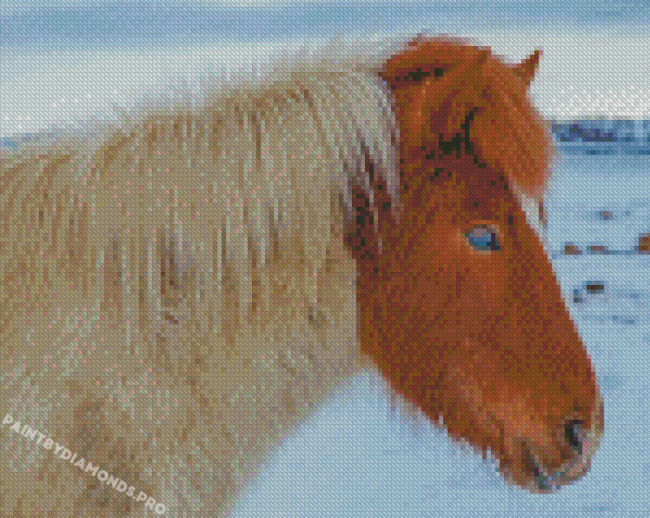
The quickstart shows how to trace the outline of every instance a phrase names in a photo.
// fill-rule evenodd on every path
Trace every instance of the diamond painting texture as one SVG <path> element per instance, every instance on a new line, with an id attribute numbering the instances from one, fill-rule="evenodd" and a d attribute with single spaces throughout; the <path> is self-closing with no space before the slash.
<path id="1" fill-rule="evenodd" d="M 643 320 L 642 296 L 594 276 L 567 292 L 555 265 L 574 256 L 645 259 L 648 230 L 639 231 L 626 251 L 580 237 L 557 244 L 550 232 L 558 195 L 548 192 L 555 160 L 581 151 L 567 143 L 636 142 L 636 130 L 624 137 L 622 126 L 544 120 L 531 89 L 545 64 L 546 52 L 530 46 L 516 60 L 459 31 L 422 34 L 415 30 L 381 45 L 333 36 L 304 46 L 287 42 L 283 53 L 253 55 L 252 67 L 233 65 L 234 72 L 213 71 L 180 93 L 139 92 L 136 104 L 24 138 L 10 135 L 0 151 L 0 516 L 247 516 L 246 503 L 262 483 L 273 489 L 254 503 L 254 516 L 417 516 L 518 515 L 516 499 L 565 498 L 585 513 L 616 509 L 572 496 L 574 488 L 598 492 L 592 468 L 609 433 L 608 400 L 625 381 L 613 374 L 600 375 L 601 368 L 575 319 L 614 299 L 630 304 L 639 317 L 615 315 L 614 326 Z M 368 468 L 368 457 L 357 460 L 368 472 L 366 495 L 344 510 L 346 469 L 332 467 L 325 493 L 301 511 L 291 487 L 269 486 L 269 469 L 331 401 L 347 400 L 367 373 L 381 381 L 380 396 L 362 395 L 367 401 L 377 397 L 442 433 L 440 444 L 474 453 L 485 472 L 476 476 L 504 507 L 466 496 L 463 508 L 418 503 L 395 505 L 372 496 L 373 475 L 397 488 L 407 476 Z M 614 225 L 639 214 L 644 201 L 636 199 L 632 209 L 583 209 L 600 225 Z M 456 485 L 434 487 L 440 503 L 475 479 L 463 476 Z M 1 64 L 2 83 L 21 88 L 18 74 Z M 8 9 L 0 23 L 17 30 L 25 20 Z M 4 63 L 16 61 L 5 39 Z M 356 433 L 368 440 L 375 432 L 358 426 Z M 412 469 L 420 490 L 430 486 Z M 329 433 L 344 437 L 343 427 L 333 425 Z"/>

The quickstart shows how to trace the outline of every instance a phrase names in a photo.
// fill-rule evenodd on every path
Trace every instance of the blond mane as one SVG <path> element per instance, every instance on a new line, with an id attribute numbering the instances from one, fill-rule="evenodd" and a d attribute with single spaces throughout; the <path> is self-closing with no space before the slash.
<path id="1" fill-rule="evenodd" d="M 170 516 L 197 515 L 205 506 L 224 514 L 272 448 L 324 398 L 360 369 L 356 348 L 355 264 L 343 247 L 343 224 L 351 218 L 351 189 L 358 184 L 371 196 L 366 156 L 397 200 L 398 177 L 394 149 L 396 130 L 390 100 L 367 59 L 337 59 L 333 47 L 312 51 L 305 49 L 289 60 L 277 59 L 262 74 L 233 76 L 204 83 L 200 96 L 172 101 L 147 98 L 115 120 L 65 128 L 0 153 L 0 328 L 3 367 L 2 416 L 8 413 L 59 442 L 166 504 Z M 0 455 L 0 470 L 16 477 L 0 482 L 0 514 L 39 512 L 68 517 L 79 511 L 98 516 L 110 510 L 135 516 L 151 512 L 109 488 L 26 439 L 17 438 L 5 427 L 0 427 L 2 443 L 11 442 L 16 461 Z"/>

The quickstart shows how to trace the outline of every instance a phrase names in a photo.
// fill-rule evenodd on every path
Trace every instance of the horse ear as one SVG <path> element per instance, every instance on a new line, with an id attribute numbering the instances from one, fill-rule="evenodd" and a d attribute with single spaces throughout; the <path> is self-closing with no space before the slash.
<path id="1" fill-rule="evenodd" d="M 532 55 L 514 67 L 514 71 L 527 86 L 529 86 L 533 79 L 541 56 L 541 50 L 536 50 Z"/>
<path id="2" fill-rule="evenodd" d="M 425 33 L 419 32 L 416 37 L 411 40 L 407 45 L 407 48 L 416 48 L 425 43 L 429 42 L 432 38 Z"/>
<path id="3" fill-rule="evenodd" d="M 423 33 L 421 32 L 416 35 L 416 37 L 411 41 L 411 45 L 416 45 L 418 44 L 426 41 L 426 35 Z"/>

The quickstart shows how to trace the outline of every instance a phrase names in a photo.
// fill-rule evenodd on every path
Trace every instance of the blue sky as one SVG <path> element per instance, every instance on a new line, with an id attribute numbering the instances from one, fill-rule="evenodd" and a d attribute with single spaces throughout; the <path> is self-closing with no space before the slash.
<path id="1" fill-rule="evenodd" d="M 336 34 L 410 37 L 418 32 L 451 33 L 473 38 L 511 61 L 525 58 L 536 48 L 542 48 L 545 54 L 531 92 L 544 117 L 560 119 L 600 114 L 637 118 L 650 118 L 650 68 L 647 63 L 649 4 L 646 0 L 607 1 L 599 0 L 576 1 L 564 0 L 497 2 L 439 0 L 427 2 L 263 2 L 174 1 L 130 2 L 3 0 L 0 4 L 0 136 L 37 131 L 63 121 L 82 120 L 117 105 L 122 106 L 167 82 L 170 76 L 184 70 L 205 70 L 210 62 L 222 64 L 229 61 L 232 67 L 265 53 L 271 48 L 295 48 L 295 40 L 313 44 Z"/>
<path id="2" fill-rule="evenodd" d="M 457 26 L 470 25 L 475 30 L 521 27 L 530 28 L 548 28 L 549 22 L 566 31 L 618 26 L 633 31 L 631 25 L 644 26 L 648 21 L 648 3 L 644 0 L 586 0 L 578 1 L 564 0 L 495 2 L 438 0 L 434 1 L 376 2 L 359 1 L 349 2 L 297 2 L 256 0 L 248 1 L 186 1 L 182 3 L 162 0 L 148 1 L 70 1 L 4 0 L 0 9 L 0 47 L 67 48 L 74 46 L 128 46 L 148 44 L 176 45 L 212 41 L 221 38 L 250 40 L 318 36 L 338 31 L 363 32 L 372 31 L 385 32 L 393 30 L 396 26 L 420 24 L 425 20 Z"/>

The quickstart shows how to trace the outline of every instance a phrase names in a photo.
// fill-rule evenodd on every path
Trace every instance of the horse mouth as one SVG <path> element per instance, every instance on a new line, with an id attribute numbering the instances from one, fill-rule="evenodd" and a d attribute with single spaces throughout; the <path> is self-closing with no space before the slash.
<path id="1" fill-rule="evenodd" d="M 573 458 L 564 464 L 559 470 L 554 472 L 547 467 L 535 448 L 525 441 L 522 445 L 523 451 L 523 464 L 527 481 L 526 487 L 533 493 L 550 493 L 554 492 L 564 485 L 577 481 L 589 472 L 591 460 L 599 445 L 602 433 L 599 423 L 602 418 L 602 402 L 601 409 L 595 416 L 595 421 L 590 430 L 585 430 L 580 427 L 582 423 L 578 420 L 568 420 L 564 426 L 564 434 L 567 444 L 571 446 L 574 453 Z"/>
<path id="2" fill-rule="evenodd" d="M 553 469 L 549 464 L 551 458 L 557 459 L 555 451 L 552 457 L 545 456 L 552 451 L 547 449 L 552 443 L 548 442 L 548 447 L 536 446 L 530 439 L 520 438 L 518 453 L 519 460 L 517 472 L 513 473 L 507 467 L 504 473 L 507 479 L 514 480 L 516 484 L 534 493 L 542 494 L 555 492 L 563 486 L 577 481 L 589 472 L 591 465 L 591 460 L 598 449 L 604 430 L 604 405 L 600 395 L 596 402 L 596 409 L 592 414 L 592 424 L 585 428 L 583 421 L 576 415 L 566 419 L 558 432 L 558 438 L 563 441 L 563 448 L 570 448 L 571 453 L 568 459 L 558 467 L 556 460 L 553 464 Z M 569 452 L 565 449 L 564 456 Z"/>
<path id="3" fill-rule="evenodd" d="M 524 460 L 528 472 L 529 480 L 527 487 L 531 492 L 544 494 L 556 492 L 562 486 L 578 480 L 584 476 L 589 471 L 591 462 L 590 457 L 580 459 L 569 463 L 559 471 L 552 473 L 544 467 L 544 463 L 537 457 L 529 447 L 525 446 Z"/>

